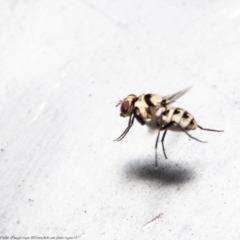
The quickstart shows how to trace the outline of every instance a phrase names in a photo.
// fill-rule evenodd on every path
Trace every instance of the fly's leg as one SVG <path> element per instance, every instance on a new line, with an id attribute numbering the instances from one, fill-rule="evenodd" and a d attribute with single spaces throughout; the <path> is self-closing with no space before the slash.
<path id="1" fill-rule="evenodd" d="M 179 128 L 184 132 L 191 138 L 195 140 L 203 143 L 207 143 L 207 141 L 203 141 L 196 138 L 189 134 L 184 128 L 179 125 L 181 124 L 176 123 Z"/>
<path id="2" fill-rule="evenodd" d="M 168 128 L 172 126 L 174 123 L 173 121 L 169 123 L 162 127 L 162 130 L 165 130 L 163 134 L 162 140 L 161 138 L 163 152 L 166 159 L 168 159 L 166 154 L 164 145 L 164 141 Z"/>
<path id="3" fill-rule="evenodd" d="M 175 122 L 171 122 L 169 123 L 164 126 L 160 125 L 159 130 L 158 128 L 158 133 L 155 145 L 155 168 L 159 167 L 158 166 L 157 155 L 157 151 L 160 134 L 160 131 L 165 129 L 163 136 L 161 140 L 162 142 L 163 150 L 166 160 L 167 158 L 165 151 L 163 142 L 167 131 L 167 127 L 168 128 Z"/>
<path id="4" fill-rule="evenodd" d="M 155 144 L 155 168 L 158 168 L 157 154 L 157 150 L 159 138 L 160 137 L 161 125 L 159 127 L 157 136 Z"/>
<path id="5" fill-rule="evenodd" d="M 130 115 L 129 122 L 128 121 L 128 126 L 120 136 L 116 139 L 113 141 L 120 141 L 126 136 L 133 124 L 134 120 L 135 117 L 132 115 L 134 114 Z"/>
<path id="6" fill-rule="evenodd" d="M 198 125 L 198 129 L 199 128 L 202 130 L 210 131 L 219 132 L 225 132 L 222 130 L 217 130 L 204 128 Z"/>
<path id="7" fill-rule="evenodd" d="M 166 159 L 168 159 L 165 151 L 164 142 L 165 136 L 167 132 L 167 129 L 166 129 L 163 134 L 162 140 L 161 138 L 163 152 Z"/>

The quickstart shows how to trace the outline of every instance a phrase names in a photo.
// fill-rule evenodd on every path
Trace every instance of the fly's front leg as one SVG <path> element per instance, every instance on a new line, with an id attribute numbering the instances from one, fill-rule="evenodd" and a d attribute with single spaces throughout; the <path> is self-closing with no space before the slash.
<path id="1" fill-rule="evenodd" d="M 131 114 L 129 119 L 128 126 L 120 136 L 116 139 L 113 141 L 120 141 L 126 136 L 133 124 L 134 120 L 134 118 L 135 118 L 133 114 Z"/>

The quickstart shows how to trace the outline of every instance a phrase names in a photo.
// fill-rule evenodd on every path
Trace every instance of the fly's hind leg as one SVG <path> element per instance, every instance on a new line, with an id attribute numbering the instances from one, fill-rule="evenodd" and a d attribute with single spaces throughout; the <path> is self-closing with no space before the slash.
<path id="1" fill-rule="evenodd" d="M 199 125 L 198 124 L 198 128 L 201 128 L 199 129 L 209 131 L 220 132 L 225 132 L 222 130 L 217 130 L 204 128 Z"/>
<path id="2" fill-rule="evenodd" d="M 199 140 L 199 139 L 194 137 L 187 132 L 188 131 L 184 129 L 180 124 L 176 123 L 179 128 L 184 132 L 191 138 L 195 140 L 203 143 L 207 143 L 207 141 L 205 141 Z"/>
<path id="3" fill-rule="evenodd" d="M 160 132 L 161 130 L 165 130 L 163 134 L 162 139 L 161 138 L 163 152 L 166 159 L 168 159 L 166 154 L 164 145 L 164 141 L 168 128 L 169 128 L 174 124 L 175 124 L 184 132 L 191 138 L 195 140 L 204 143 L 208 143 L 205 141 L 203 141 L 196 138 L 189 134 L 180 124 L 173 121 L 161 127 L 161 129 L 159 129 L 158 135 L 156 140 L 155 149 L 155 160 L 157 165 L 157 149 L 158 143 Z M 198 127 L 202 130 L 212 131 L 217 132 L 223 132 L 223 130 L 219 130 L 207 129 L 202 127 L 198 125 Z M 156 164 L 155 166 L 157 166 Z"/>

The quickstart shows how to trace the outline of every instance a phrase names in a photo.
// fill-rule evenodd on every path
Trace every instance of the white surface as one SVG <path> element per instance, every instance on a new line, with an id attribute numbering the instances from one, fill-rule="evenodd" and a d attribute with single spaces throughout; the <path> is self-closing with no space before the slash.
<path id="1" fill-rule="evenodd" d="M 0 2 L 0 124 L 1 128 L 0 141 L 0 236 L 37 237 L 74 237 L 84 239 L 240 239 L 240 203 L 240 150 L 239 145 L 240 93 L 240 5 L 238 0 L 206 1 L 125 1 L 63 0 L 21 1 L 7 0 Z M 113 108 L 118 100 L 132 93 L 139 94 L 152 92 L 162 95 L 173 93 L 190 85 L 194 88 L 174 105 L 186 109 L 195 116 L 200 125 L 210 128 L 225 129 L 224 133 L 193 131 L 193 135 L 209 143 L 203 144 L 190 140 L 185 134 L 168 133 L 166 137 L 166 149 L 169 160 L 164 159 L 161 146 L 158 150 L 160 169 L 154 170 L 154 146 L 156 134 L 150 136 L 147 129 L 136 122 L 123 142 L 112 142 L 124 131 L 128 120 L 119 117 L 119 109 Z M 143 229 L 144 225 L 160 215 L 162 216 Z"/>

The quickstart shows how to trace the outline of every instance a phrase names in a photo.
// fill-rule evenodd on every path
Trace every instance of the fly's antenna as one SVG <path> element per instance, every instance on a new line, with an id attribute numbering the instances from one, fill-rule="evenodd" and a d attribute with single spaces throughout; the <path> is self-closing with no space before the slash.
<path id="1" fill-rule="evenodd" d="M 120 104 L 124 101 L 120 100 L 116 105 L 115 107 L 118 107 L 120 105 L 122 105 Z"/>

